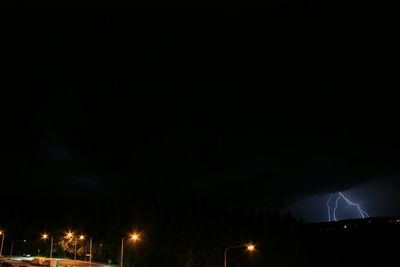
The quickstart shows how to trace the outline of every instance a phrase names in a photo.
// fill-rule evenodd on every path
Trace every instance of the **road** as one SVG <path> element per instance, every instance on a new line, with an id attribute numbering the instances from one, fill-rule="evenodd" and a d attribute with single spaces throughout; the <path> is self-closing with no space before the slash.
<path id="1" fill-rule="evenodd" d="M 58 259 L 52 258 L 57 261 L 57 266 L 63 266 L 61 267 L 72 266 L 85 266 L 102 267 L 100 266 L 106 267 L 104 266 L 110 267 L 110 265 L 92 262 L 90 265 L 88 261 L 75 260 L 63 259 Z M 35 265 L 31 265 L 30 262 L 31 262 L 33 258 L 19 257 L 11 257 L 13 258 L 6 257 L 8 258 L 3 257 L 2 259 L 1 257 L 1 261 L 10 263 L 13 266 L 37 266 Z M 46 260 L 50 260 L 50 258 L 46 258 Z"/>
<path id="2" fill-rule="evenodd" d="M 89 262 L 88 261 L 72 260 L 58 260 L 58 266 L 89 266 Z M 92 262 L 91 266 L 103 266 L 103 264 L 95 263 Z"/>

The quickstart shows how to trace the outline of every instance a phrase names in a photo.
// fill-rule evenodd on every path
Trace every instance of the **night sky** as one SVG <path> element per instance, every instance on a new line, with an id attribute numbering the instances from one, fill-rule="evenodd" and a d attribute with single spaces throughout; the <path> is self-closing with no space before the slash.
<path id="1" fill-rule="evenodd" d="M 113 203 L 122 211 L 130 207 L 125 200 L 142 202 L 150 207 L 167 202 L 187 210 L 186 204 L 195 199 L 227 208 L 265 209 L 275 205 L 289 207 L 291 212 L 307 221 L 327 221 L 327 213 L 325 203 L 330 194 L 340 190 L 363 207 L 372 216 L 400 215 L 399 150 L 400 146 L 396 97 L 381 94 L 383 89 L 396 88 L 392 69 L 386 61 L 391 59 L 387 47 L 374 44 L 359 30 L 348 33 L 317 29 L 314 24 L 306 25 L 247 17 L 242 13 L 219 10 L 208 13 L 201 11 L 176 18 L 177 13 L 149 12 L 142 18 L 131 15 L 118 15 L 97 11 L 40 16 L 32 23 L 11 26 L 7 32 L 2 88 L 2 146 L 3 162 L 1 203 L 8 203 L 4 208 L 17 218 L 17 210 L 35 206 L 44 207 L 50 198 L 65 204 L 87 198 Z M 343 209 L 342 218 L 358 217 L 353 211 Z M 54 201 L 48 213 L 56 214 Z M 176 17 L 174 21 L 165 22 L 167 17 Z"/>

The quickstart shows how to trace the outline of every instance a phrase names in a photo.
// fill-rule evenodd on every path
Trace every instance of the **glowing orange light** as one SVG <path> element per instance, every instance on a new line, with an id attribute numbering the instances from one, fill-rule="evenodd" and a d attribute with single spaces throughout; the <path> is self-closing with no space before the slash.
<path id="1" fill-rule="evenodd" d="M 70 238 L 74 235 L 73 234 L 72 232 L 68 232 L 67 235 L 68 238 Z"/>
<path id="2" fill-rule="evenodd" d="M 251 244 L 249 245 L 247 245 L 247 250 L 252 251 L 256 250 L 255 249 L 255 246 Z"/>
<path id="3" fill-rule="evenodd" d="M 131 234 L 130 239 L 134 241 L 136 241 L 140 240 L 140 235 L 136 233 L 132 233 L 134 234 Z"/>
<path id="4" fill-rule="evenodd" d="M 79 238 L 80 240 L 84 240 L 85 238 L 85 236 L 84 235 L 80 235 Z"/>
<path id="5" fill-rule="evenodd" d="M 42 239 L 47 239 L 48 238 L 48 234 L 43 234 L 42 237 Z"/>

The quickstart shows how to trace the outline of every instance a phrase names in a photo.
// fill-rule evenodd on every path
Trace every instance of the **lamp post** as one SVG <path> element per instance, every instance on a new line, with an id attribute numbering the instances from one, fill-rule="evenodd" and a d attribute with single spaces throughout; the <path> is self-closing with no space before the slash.
<path id="1" fill-rule="evenodd" d="M 50 258 L 52 258 L 53 246 L 53 237 L 51 234 L 50 243 Z M 44 240 L 47 240 L 49 238 L 48 234 L 43 234 L 41 238 Z"/>
<path id="2" fill-rule="evenodd" d="M 2 235 L 2 238 L 0 250 L 0 257 L 2 257 L 3 245 L 4 244 L 5 232 L 0 230 L 0 235 Z"/>
<path id="3" fill-rule="evenodd" d="M 74 260 L 76 260 L 77 246 L 77 238 L 75 235 L 74 242 Z M 66 236 L 66 238 L 72 239 L 70 238 L 74 237 L 74 233 L 70 231 L 69 231 Z"/>
<path id="4" fill-rule="evenodd" d="M 90 237 L 89 240 L 89 265 L 91 265 L 92 261 L 92 237 Z M 79 238 L 80 240 L 84 240 L 85 238 L 84 234 L 83 236 L 82 234 Z M 76 254 L 76 247 L 75 249 L 75 256 Z"/>
<path id="5" fill-rule="evenodd" d="M 246 247 L 248 251 L 253 251 L 255 250 L 255 246 L 251 244 L 244 244 L 235 246 L 227 247 L 224 252 L 224 267 L 227 267 L 227 254 L 228 250 L 238 248 Z"/>
<path id="6" fill-rule="evenodd" d="M 120 267 L 123 267 L 123 263 L 124 249 L 124 243 L 125 237 L 123 237 L 121 241 L 121 248 L 120 263 Z M 140 239 L 140 235 L 138 233 L 134 233 L 130 235 L 129 239 L 135 242 L 139 241 Z"/>
<path id="7" fill-rule="evenodd" d="M 89 260 L 89 264 L 91 267 L 92 261 L 92 237 L 90 237 L 89 250 L 89 255 L 90 253 Z"/>
<path id="8" fill-rule="evenodd" d="M 12 257 L 13 251 L 14 243 L 21 242 L 27 243 L 26 242 L 28 241 L 24 240 L 14 240 L 16 241 L 12 241 L 11 246 L 10 253 L 10 257 Z"/>
<path id="9" fill-rule="evenodd" d="M 74 251 L 75 249 L 74 256 L 74 260 L 76 260 L 77 250 L 77 237 L 75 237 L 75 247 Z M 79 238 L 79 240 L 84 240 L 85 238 L 85 236 L 84 235 L 80 235 Z"/>

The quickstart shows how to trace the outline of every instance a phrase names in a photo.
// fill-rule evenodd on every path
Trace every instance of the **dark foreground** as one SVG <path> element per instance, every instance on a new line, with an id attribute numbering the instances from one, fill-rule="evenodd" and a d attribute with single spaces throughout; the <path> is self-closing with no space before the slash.
<path id="1" fill-rule="evenodd" d="M 288 214 L 279 215 L 271 213 L 232 212 L 215 214 L 207 217 L 197 213 L 187 217 L 181 215 L 176 221 L 178 214 L 170 214 L 157 221 L 143 222 L 146 227 L 142 228 L 143 239 L 137 245 L 127 242 L 124 251 L 124 267 L 216 267 L 223 266 L 223 256 L 225 247 L 252 242 L 256 247 L 255 251 L 248 251 L 244 248 L 231 249 L 228 253 L 228 267 L 313 267 L 354 267 L 375 266 L 384 267 L 399 266 L 400 260 L 398 252 L 400 248 L 400 217 L 382 218 L 373 218 L 326 223 L 307 224 L 296 221 Z M 96 262 L 107 262 L 111 260 L 113 265 L 119 263 L 119 245 L 122 229 L 129 229 L 118 224 L 105 224 L 96 226 L 103 232 L 94 233 L 93 256 Z M 33 234 L 30 248 L 32 252 L 41 247 L 43 254 L 48 254 L 48 244 L 39 241 L 35 243 Z M 56 245 L 55 257 L 71 257 Z M 21 248 L 15 247 L 15 253 L 21 253 Z M 6 245 L 4 253 L 8 253 Z"/>

